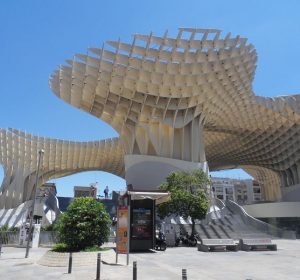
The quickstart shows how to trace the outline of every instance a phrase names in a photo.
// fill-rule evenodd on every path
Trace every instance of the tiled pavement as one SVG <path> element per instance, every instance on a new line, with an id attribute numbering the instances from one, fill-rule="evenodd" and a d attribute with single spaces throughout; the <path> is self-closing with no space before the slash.
<path id="1" fill-rule="evenodd" d="M 278 251 L 236 252 L 214 252 L 208 253 L 198 252 L 196 248 L 187 248 L 183 247 L 173 248 L 169 248 L 164 252 L 130 254 L 130 265 L 126 267 L 126 255 L 119 255 L 119 261 L 120 265 L 115 265 L 115 255 L 113 250 L 102 253 L 102 259 L 107 264 L 101 263 L 101 280 L 125 279 L 132 279 L 132 262 L 137 260 L 137 274 L 139 280 L 154 280 L 181 279 L 181 269 L 186 267 L 189 280 L 232 279 L 250 279 L 254 280 L 263 279 L 299 279 L 300 271 L 300 240 L 275 240 L 278 246 Z M 88 280 L 96 278 L 96 267 L 94 263 L 87 266 L 79 266 L 78 262 L 74 262 L 73 269 L 71 274 L 67 274 L 67 267 L 54 267 L 42 266 L 37 263 L 48 249 L 43 248 L 31 249 L 29 259 L 24 259 L 25 249 L 21 248 L 4 247 L 2 255 L 0 259 L 0 279 L 11 280 L 19 280 L 23 279 L 30 280 L 41 279 L 52 280 L 61 279 L 70 280 L 68 279 Z"/>

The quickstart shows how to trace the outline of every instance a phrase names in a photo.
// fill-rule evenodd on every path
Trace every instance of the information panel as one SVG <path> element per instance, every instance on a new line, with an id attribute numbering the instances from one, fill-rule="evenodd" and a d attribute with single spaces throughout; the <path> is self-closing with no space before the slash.
<path id="1" fill-rule="evenodd" d="M 128 238 L 129 238 L 128 233 L 128 221 L 129 215 L 128 210 L 128 206 L 120 206 L 118 207 L 117 226 L 117 253 L 120 254 L 127 254 L 128 252 L 128 243 L 129 245 Z"/>
<path id="2" fill-rule="evenodd" d="M 132 237 L 136 239 L 151 239 L 152 237 L 152 220 L 151 209 L 143 208 L 135 208 L 134 210 L 133 208 L 132 219 Z"/>

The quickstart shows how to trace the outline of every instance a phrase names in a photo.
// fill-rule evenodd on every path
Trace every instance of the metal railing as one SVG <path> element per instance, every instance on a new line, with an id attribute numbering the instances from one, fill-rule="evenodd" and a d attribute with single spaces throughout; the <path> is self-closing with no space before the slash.
<path id="1" fill-rule="evenodd" d="M 3 232 L 0 232 L 0 244 L 7 245 L 18 245 L 19 243 L 19 232 L 11 231 L 7 231 Z"/>
<path id="2" fill-rule="evenodd" d="M 226 206 L 225 205 L 223 201 L 215 197 L 214 200 L 215 205 L 219 208 L 218 213 L 219 211 L 219 217 L 222 218 L 224 217 L 225 213 L 224 214 Z"/>
<path id="3" fill-rule="evenodd" d="M 225 204 L 220 199 L 213 197 L 211 199 L 211 206 L 213 207 L 213 211 L 209 212 L 206 216 L 205 221 L 206 224 L 210 223 L 212 220 L 217 219 L 221 219 L 224 217 L 225 213 L 224 214 L 225 208 Z M 217 207 L 218 209 L 215 208 Z"/>
<path id="4" fill-rule="evenodd" d="M 41 231 L 40 233 L 39 246 L 51 247 L 55 244 L 58 243 L 58 238 L 55 232 L 56 231 Z M 5 245 L 19 245 L 19 232 L 11 231 L 6 231 L 4 232 L 0 232 L 0 244 Z M 115 243 L 116 238 L 115 233 L 114 231 L 111 231 L 109 236 L 108 241 L 109 242 Z"/>
<path id="5" fill-rule="evenodd" d="M 215 205 L 221 210 L 223 210 L 225 207 L 225 205 L 223 201 L 217 198 L 214 198 L 215 202 Z"/>
<path id="6" fill-rule="evenodd" d="M 40 233 L 39 246 L 43 246 L 50 247 L 57 243 L 58 243 L 58 239 L 56 233 L 53 231 L 41 231 Z"/>
<path id="7" fill-rule="evenodd" d="M 116 243 L 116 229 L 115 227 L 111 227 L 110 230 L 110 234 L 108 240 L 108 242 L 115 243 Z"/>
<path id="8" fill-rule="evenodd" d="M 226 200 L 225 203 L 226 207 L 227 207 L 234 213 L 239 215 L 245 224 L 251 225 L 253 227 L 258 230 L 273 236 L 281 238 L 292 239 L 296 239 L 296 234 L 294 231 L 281 229 L 267 223 L 261 221 L 249 215 L 241 206 L 234 202 L 230 200 Z"/>
<path id="9" fill-rule="evenodd" d="M 50 247 L 59 242 L 59 240 L 55 231 L 41 231 L 40 234 L 40 238 L 39 245 L 41 246 Z M 108 243 L 109 242 L 115 243 L 116 235 L 115 237 L 115 232 L 111 230 L 110 235 L 108 239 Z"/>

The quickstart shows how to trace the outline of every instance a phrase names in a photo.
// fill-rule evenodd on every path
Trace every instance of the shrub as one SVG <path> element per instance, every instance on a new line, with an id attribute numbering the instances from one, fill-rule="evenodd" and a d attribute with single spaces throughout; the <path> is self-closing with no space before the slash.
<path id="1" fill-rule="evenodd" d="M 7 224 L 5 224 L 1 226 L 0 229 L 1 232 L 5 232 L 9 230 L 9 228 Z"/>
<path id="2" fill-rule="evenodd" d="M 18 227 L 12 227 L 10 230 L 10 231 L 15 232 L 19 232 L 20 230 L 20 228 Z"/>
<path id="3" fill-rule="evenodd" d="M 70 251 L 77 251 L 82 250 L 88 247 L 100 246 L 109 238 L 111 220 L 108 213 L 107 213 L 103 204 L 90 197 L 81 197 L 75 199 L 69 206 L 66 212 L 60 215 L 58 221 L 55 223 L 54 228 L 57 233 L 59 241 L 65 244 Z"/>
<path id="4" fill-rule="evenodd" d="M 68 252 L 70 251 L 67 245 L 63 243 L 58 243 L 54 245 L 52 249 L 52 251 L 59 252 Z"/>
<path id="5" fill-rule="evenodd" d="M 53 231 L 54 227 L 54 224 L 51 224 L 41 227 L 41 231 Z"/>
<path id="6" fill-rule="evenodd" d="M 84 249 L 84 252 L 91 252 L 102 251 L 106 251 L 111 249 L 107 247 L 101 248 L 98 246 L 91 246 L 93 247 L 88 247 Z"/>

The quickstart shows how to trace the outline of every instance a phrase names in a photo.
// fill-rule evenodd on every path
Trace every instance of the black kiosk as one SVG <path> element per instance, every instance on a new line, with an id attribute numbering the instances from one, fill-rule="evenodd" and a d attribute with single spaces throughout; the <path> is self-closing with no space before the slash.
<path id="1" fill-rule="evenodd" d="M 128 191 L 123 197 L 123 202 L 127 202 L 130 207 L 130 225 L 129 234 L 130 238 L 129 243 L 130 252 L 141 251 L 145 251 L 150 249 L 154 249 L 155 243 L 155 219 L 156 215 L 155 206 L 160 203 L 167 201 L 170 197 L 170 193 L 163 191 L 135 191 Z"/>
<path id="2" fill-rule="evenodd" d="M 131 210 L 130 213 L 131 226 L 130 231 L 130 251 L 141 251 L 150 249 L 154 248 L 155 243 L 155 200 L 149 199 L 145 199 L 141 200 L 131 200 L 130 207 Z"/>

